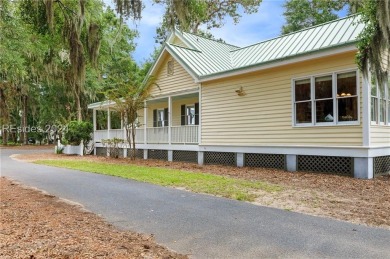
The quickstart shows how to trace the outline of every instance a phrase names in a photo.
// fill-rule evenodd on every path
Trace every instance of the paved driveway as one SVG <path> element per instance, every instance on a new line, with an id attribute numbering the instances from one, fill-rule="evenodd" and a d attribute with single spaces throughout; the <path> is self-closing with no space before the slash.
<path id="1" fill-rule="evenodd" d="M 33 151 L 6 150 L 1 149 L 1 175 L 41 189 L 60 197 L 80 203 L 87 209 L 102 216 L 108 221 L 121 228 L 155 235 L 156 241 L 180 253 L 189 254 L 196 258 L 287 258 L 311 258 L 326 257 L 349 258 L 390 258 L 390 231 L 382 229 L 362 226 L 325 218 L 311 216 L 272 208 L 257 206 L 247 203 L 194 193 L 113 177 L 15 161 L 9 158 L 10 154 Z"/>

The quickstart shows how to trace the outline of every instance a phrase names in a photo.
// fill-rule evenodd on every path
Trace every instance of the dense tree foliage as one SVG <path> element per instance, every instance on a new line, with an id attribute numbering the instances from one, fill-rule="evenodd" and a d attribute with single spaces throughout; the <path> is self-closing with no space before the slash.
<path id="1" fill-rule="evenodd" d="M 286 19 L 286 24 L 282 28 L 282 34 L 286 34 L 323 23 L 339 18 L 336 12 L 341 10 L 347 5 L 348 1 L 344 0 L 288 0 L 284 5 L 285 10 L 284 15 Z"/>
<path id="2" fill-rule="evenodd" d="M 104 7 L 99 0 L 82 1 L 65 0 L 59 1 L 44 0 L 37 1 L 33 0 L 15 1 L 0 0 L 0 67 L 0 123 L 5 129 L 10 125 L 25 128 L 29 125 L 42 128 L 43 133 L 57 131 L 57 125 L 62 125 L 72 120 L 90 119 L 86 104 L 106 98 L 102 93 L 105 89 L 113 86 L 105 82 L 103 75 L 108 75 L 125 63 L 131 63 L 132 74 L 136 74 L 138 67 L 131 58 L 131 54 L 135 47 L 133 41 L 137 33 L 126 26 L 113 10 Z M 4 130 L 2 135 L 4 142 L 8 140 L 16 141 L 18 136 L 20 141 L 26 142 L 26 134 L 18 134 L 18 129 Z M 124 69 L 122 77 L 126 77 L 125 73 L 131 73 Z"/>
<path id="3" fill-rule="evenodd" d="M 384 91 L 385 82 L 390 81 L 390 4 L 390 0 L 362 0 L 360 1 L 353 1 L 353 4 L 356 10 L 362 14 L 362 20 L 366 25 L 365 30 L 360 35 L 358 46 L 359 51 L 357 57 L 357 62 L 360 68 L 366 76 L 371 73 L 379 84 L 382 91 Z"/>

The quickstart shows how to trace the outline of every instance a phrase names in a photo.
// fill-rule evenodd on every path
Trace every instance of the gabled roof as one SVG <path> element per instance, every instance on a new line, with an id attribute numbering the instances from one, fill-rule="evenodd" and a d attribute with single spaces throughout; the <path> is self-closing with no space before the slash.
<path id="1" fill-rule="evenodd" d="M 170 53 L 183 65 L 186 70 L 191 72 L 195 79 L 202 80 L 209 78 L 215 75 L 227 75 L 231 72 L 247 68 L 255 67 L 308 54 L 345 46 L 354 46 L 360 33 L 364 28 L 364 24 L 360 22 L 360 15 L 353 15 L 292 33 L 278 37 L 245 47 L 239 47 L 217 41 L 204 38 L 190 33 L 174 31 L 173 37 L 178 37 L 187 47 L 176 45 L 169 39 L 165 44 L 165 49 Z"/>

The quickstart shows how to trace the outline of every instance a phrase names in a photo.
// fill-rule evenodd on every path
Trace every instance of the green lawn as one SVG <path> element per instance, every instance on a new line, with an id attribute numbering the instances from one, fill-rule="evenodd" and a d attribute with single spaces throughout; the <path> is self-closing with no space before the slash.
<path id="1" fill-rule="evenodd" d="M 258 181 L 252 181 L 203 173 L 198 173 L 165 168 L 161 168 L 142 166 L 119 164 L 111 164 L 100 162 L 93 162 L 69 160 L 39 160 L 34 163 L 52 166 L 73 169 L 90 172 L 120 177 L 164 186 L 179 187 L 195 192 L 204 193 L 225 197 L 238 200 L 253 201 L 257 196 L 253 193 L 257 190 L 261 190 L 269 192 L 276 192 L 283 189 L 279 186 Z"/>

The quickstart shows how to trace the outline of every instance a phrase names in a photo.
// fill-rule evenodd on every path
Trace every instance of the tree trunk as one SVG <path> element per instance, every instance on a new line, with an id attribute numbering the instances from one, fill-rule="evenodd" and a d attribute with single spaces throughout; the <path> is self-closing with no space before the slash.
<path id="1" fill-rule="evenodd" d="M 2 137 L 3 145 L 7 145 L 8 141 L 8 131 L 6 129 L 2 129 Z"/>
<path id="2" fill-rule="evenodd" d="M 77 119 L 78 121 L 82 121 L 82 111 L 81 106 L 80 93 L 77 93 L 76 91 L 75 96 L 76 101 L 77 115 Z"/>
<path id="3" fill-rule="evenodd" d="M 132 133 L 132 152 L 133 150 L 132 155 L 132 159 L 135 160 L 136 156 L 136 155 L 135 151 L 136 153 L 135 138 L 135 127 L 134 123 L 135 122 L 131 123 Z"/>
<path id="4" fill-rule="evenodd" d="M 28 141 L 27 136 L 27 102 L 28 98 L 26 95 L 22 95 L 21 97 L 22 101 L 22 110 L 21 125 L 22 129 L 21 133 L 20 138 L 21 143 L 26 145 Z"/>

